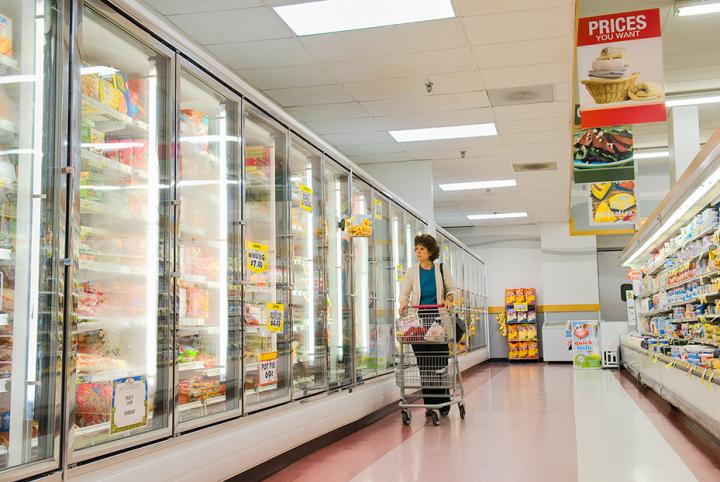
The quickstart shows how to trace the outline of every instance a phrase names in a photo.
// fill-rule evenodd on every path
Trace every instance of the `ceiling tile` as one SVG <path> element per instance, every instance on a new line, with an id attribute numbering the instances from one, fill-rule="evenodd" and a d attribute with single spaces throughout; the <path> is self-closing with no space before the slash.
<path id="1" fill-rule="evenodd" d="M 368 144 L 395 143 L 394 139 L 386 132 L 366 132 L 364 133 L 340 134 L 326 134 L 323 136 L 327 141 L 336 146 L 340 146 Z"/>
<path id="2" fill-rule="evenodd" d="M 201 44 L 213 44 L 250 41 L 292 37 L 293 33 L 281 19 L 269 7 L 258 7 L 196 13 L 173 15 L 166 17 Z"/>
<path id="3" fill-rule="evenodd" d="M 487 108 L 468 109 L 423 113 L 384 116 L 380 116 L 375 118 L 377 124 L 383 129 L 392 130 L 408 129 L 432 127 L 484 123 L 493 122 L 493 113 L 492 108 Z"/>
<path id="4" fill-rule="evenodd" d="M 550 162 L 558 162 L 559 167 L 562 160 L 570 157 L 570 145 L 569 140 L 565 143 L 555 142 L 524 145 L 507 146 L 506 148 L 508 157 L 512 163 Z"/>
<path id="5" fill-rule="evenodd" d="M 497 128 L 500 135 L 536 132 L 542 132 L 565 129 L 569 127 L 570 123 L 569 115 L 564 116 L 550 117 L 539 119 L 529 119 L 506 121 L 496 123 Z"/>
<path id="6" fill-rule="evenodd" d="M 416 160 L 410 153 L 381 153 L 379 154 L 370 154 L 348 155 L 351 160 L 360 165 L 367 164 L 392 163 L 405 161 Z"/>
<path id="7" fill-rule="evenodd" d="M 379 57 L 323 63 L 327 70 L 340 82 L 353 82 L 429 75 L 438 73 L 467 71 L 475 68 L 475 60 L 471 51 L 468 47 L 436 50 L 398 55 L 385 55 Z"/>
<path id="8" fill-rule="evenodd" d="M 369 144 L 359 145 L 352 145 L 344 146 L 341 151 L 344 154 L 352 156 L 358 156 L 368 154 L 379 154 L 402 153 L 404 149 L 393 141 L 392 143 Z"/>
<path id="9" fill-rule="evenodd" d="M 514 106 L 505 106 L 492 108 L 497 122 L 530 119 L 543 119 L 549 117 L 554 117 L 567 116 L 569 121 L 572 113 L 570 102 L 565 101 L 561 102 L 556 101 L 547 103 L 529 104 Z"/>
<path id="10" fill-rule="evenodd" d="M 503 140 L 498 136 L 488 136 L 482 137 L 440 140 L 411 142 L 400 143 L 406 151 L 415 152 L 426 152 L 433 149 L 455 150 L 457 153 L 461 150 L 468 151 L 472 149 L 478 150 L 490 147 L 503 147 Z"/>
<path id="11" fill-rule="evenodd" d="M 471 44 L 496 44 L 505 39 L 511 38 L 515 41 L 531 40 L 558 37 L 564 37 L 571 38 L 574 22 L 573 9 L 569 7 L 560 7 L 498 14 L 463 17 L 462 20 L 466 27 Z"/>
<path id="12" fill-rule="evenodd" d="M 368 113 L 364 110 L 360 104 L 356 102 L 349 102 L 351 103 L 332 104 L 309 106 L 291 107 L 286 109 L 290 114 L 300 120 L 306 121 L 329 120 L 336 119 L 359 118 L 367 117 Z"/>
<path id="13" fill-rule="evenodd" d="M 206 48 L 221 59 L 225 64 L 234 69 L 242 69 L 309 64 L 314 61 L 296 38 L 279 39 L 251 42 L 231 43 L 210 45 Z"/>
<path id="14" fill-rule="evenodd" d="M 365 101 L 428 95 L 426 83 L 432 81 L 432 94 L 444 94 L 484 90 L 477 70 L 451 73 L 437 74 L 420 77 L 410 77 L 394 79 L 377 80 L 344 84 L 346 89 L 356 100 Z"/>
<path id="15" fill-rule="evenodd" d="M 565 129 L 546 131 L 548 132 L 533 132 L 525 133 L 505 134 L 501 136 L 507 146 L 522 145 L 526 146 L 551 142 L 557 142 L 558 144 L 566 142 L 570 145 L 570 128 L 568 124 Z"/>
<path id="16" fill-rule="evenodd" d="M 320 61 L 331 61 L 382 56 L 391 54 L 410 53 L 466 46 L 466 41 L 462 26 L 458 19 L 454 18 L 384 27 L 341 32 L 301 37 L 302 44 Z"/>
<path id="17" fill-rule="evenodd" d="M 486 45 L 476 45 L 472 47 L 478 65 L 481 69 L 496 68 L 501 68 L 534 64 L 569 62 L 572 58 L 572 44 L 566 36 L 528 41 L 505 43 L 498 43 Z"/>
<path id="18" fill-rule="evenodd" d="M 484 91 L 467 93 L 438 95 L 427 95 L 420 97 L 363 102 L 361 102 L 364 108 L 371 114 L 375 116 L 380 116 L 404 114 L 441 111 L 466 109 L 471 108 L 486 107 L 490 104 Z"/>
<path id="19" fill-rule="evenodd" d="M 265 90 L 265 93 L 281 105 L 285 107 L 308 106 L 322 104 L 338 104 L 348 102 L 355 100 L 346 92 L 342 86 L 334 85 L 330 86 L 320 86 Z"/>
<path id="20" fill-rule="evenodd" d="M 456 9 L 459 14 L 465 16 L 484 15 L 498 13 L 519 11 L 533 9 L 537 9 L 566 6 L 574 7 L 574 0 L 504 0 L 500 1 L 496 0 L 455 0 Z"/>
<path id="21" fill-rule="evenodd" d="M 145 0 L 146 3 L 157 10 L 164 15 L 182 14 L 186 13 L 205 12 L 214 12 L 216 11 L 263 6 L 263 0 L 206 0 L 199 2 L 196 0 Z"/>
<path id="22" fill-rule="evenodd" d="M 303 87 L 336 84 L 335 80 L 328 74 L 317 64 L 309 64 L 286 67 L 279 67 L 259 69 L 251 69 L 237 70 L 239 75 L 253 86 L 259 89 L 274 89 L 296 87 Z"/>
<path id="23" fill-rule="evenodd" d="M 481 74 L 482 80 L 487 89 L 514 87 L 562 82 L 570 82 L 572 79 L 572 64 L 568 62 L 564 63 L 550 63 L 502 68 L 492 69 L 482 69 Z"/>
<path id="24" fill-rule="evenodd" d="M 348 119 L 342 119 L 323 121 L 312 121 L 305 124 L 316 133 L 321 134 L 345 134 L 379 131 L 379 126 L 372 117 L 364 117 L 366 118 Z"/>

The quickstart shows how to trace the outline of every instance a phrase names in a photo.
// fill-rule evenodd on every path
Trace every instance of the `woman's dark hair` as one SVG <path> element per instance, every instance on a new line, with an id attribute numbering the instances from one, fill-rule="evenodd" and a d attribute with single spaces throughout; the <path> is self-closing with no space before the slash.
<path id="1" fill-rule="evenodd" d="M 440 251 L 440 247 L 436 240 L 432 235 L 426 234 L 421 234 L 414 237 L 414 242 L 415 246 L 421 245 L 426 248 L 430 254 L 430 260 L 435 261 L 439 256 Z"/>

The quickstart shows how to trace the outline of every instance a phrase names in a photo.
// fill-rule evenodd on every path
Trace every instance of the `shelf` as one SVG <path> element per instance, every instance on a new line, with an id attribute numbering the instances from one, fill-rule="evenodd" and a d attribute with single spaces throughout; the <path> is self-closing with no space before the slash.
<path id="1" fill-rule="evenodd" d="M 219 289 L 219 283 L 212 281 L 208 281 L 206 277 L 201 275 L 197 275 L 187 274 L 181 273 L 178 279 L 178 281 L 185 283 L 192 284 L 200 284 L 212 289 Z"/>
<path id="2" fill-rule="evenodd" d="M 660 314 L 673 312 L 673 308 L 667 308 L 669 309 L 653 310 L 647 313 L 641 313 L 641 316 L 651 317 L 656 316 Z"/>
<path id="3" fill-rule="evenodd" d="M 661 263 L 660 263 L 650 271 L 646 274 L 649 276 L 652 276 L 663 270 L 661 269 L 666 261 L 679 252 L 686 246 L 692 242 L 705 236 L 713 232 L 718 229 L 718 226 L 713 226 L 706 229 L 702 232 L 683 242 L 680 248 L 672 253 L 664 257 Z M 675 268 L 668 268 L 666 271 Z M 682 262 L 684 263 L 691 260 L 692 259 Z"/>
<path id="4" fill-rule="evenodd" d="M 711 247 L 687 259 L 682 262 L 683 265 L 687 263 L 695 261 L 701 259 L 712 251 L 718 248 L 713 244 Z M 673 267 L 660 272 L 657 276 L 658 277 L 664 276 L 677 268 L 677 266 Z"/>
<path id="5" fill-rule="evenodd" d="M 120 264 L 106 263 L 81 259 L 79 263 L 79 270 L 94 273 L 101 273 L 106 274 L 144 277 L 148 274 L 137 268 L 130 266 Z"/>
<path id="6" fill-rule="evenodd" d="M 204 318 L 197 318 L 181 317 L 179 320 L 179 326 L 182 328 L 193 328 L 202 327 L 205 325 L 206 319 Z"/>
<path id="7" fill-rule="evenodd" d="M 144 325 L 147 319 L 143 317 L 109 317 L 87 316 L 79 315 L 78 320 L 88 320 L 86 321 L 78 321 L 76 329 L 78 333 L 97 331 L 101 329 L 109 328 L 118 329 L 126 328 L 132 326 L 140 326 Z"/>
<path id="8" fill-rule="evenodd" d="M 700 302 L 702 298 L 714 297 L 720 295 L 720 292 L 712 292 L 714 293 L 710 293 L 702 295 L 696 296 L 686 301 L 680 301 L 672 303 L 669 304 L 670 307 L 675 307 L 693 303 L 696 302 Z"/>
<path id="9" fill-rule="evenodd" d="M 184 404 L 179 404 L 179 408 L 180 412 L 194 409 L 201 408 L 208 405 L 212 405 L 220 403 L 224 403 L 226 400 L 226 396 L 218 396 L 210 399 L 202 400 L 195 401 Z"/>
<path id="10" fill-rule="evenodd" d="M 508 340 L 508 343 L 512 343 L 531 342 L 537 342 L 540 340 L 536 338 L 532 338 L 534 339 L 527 339 L 519 340 L 521 339 L 515 340 Z"/>
<path id="11" fill-rule="evenodd" d="M 111 171 L 126 176 L 135 176 L 143 179 L 147 179 L 147 173 L 132 167 L 99 154 L 88 148 L 83 148 L 81 151 L 81 160 L 87 164 L 82 168 L 87 167 L 94 168 L 103 171 Z"/>
<path id="12" fill-rule="evenodd" d="M 110 209 L 104 204 L 88 199 L 83 199 L 81 196 L 80 203 L 80 207 L 81 215 L 91 214 L 95 214 L 120 218 L 125 220 L 131 218 L 131 214 L 129 209 L 117 210 Z"/>
<path id="13" fill-rule="evenodd" d="M 720 277 L 720 270 L 715 270 L 699 275 L 697 275 L 681 282 L 666 286 L 663 290 L 665 291 L 679 287 L 691 282 L 710 277 L 718 275 Z"/>
<path id="14" fill-rule="evenodd" d="M 145 122 L 133 119 L 125 114 L 118 111 L 106 104 L 85 95 L 82 95 L 82 117 L 84 122 L 90 121 L 96 129 L 106 132 L 113 132 L 125 130 L 129 130 L 146 134 L 150 127 Z"/>
<path id="15" fill-rule="evenodd" d="M 693 342 L 700 343 L 716 347 L 720 347 L 720 342 L 716 342 L 710 339 L 704 338 L 694 338 L 690 341 Z"/>
<path id="16" fill-rule="evenodd" d="M 245 395 L 247 396 L 251 396 L 256 395 L 263 392 L 274 390 L 278 389 L 277 388 L 276 384 L 266 386 L 262 387 L 256 387 L 255 389 L 245 390 Z"/>
<path id="17" fill-rule="evenodd" d="M 4 144 L 8 144 L 14 139 L 17 134 L 17 126 L 12 122 L 6 119 L 0 118 L 0 143 Z"/>
<path id="18" fill-rule="evenodd" d="M 103 371 L 105 372 L 87 373 L 78 373 L 77 378 L 77 383 L 109 382 L 121 378 L 132 376 L 131 372 L 125 371 Z"/>
<path id="19" fill-rule="evenodd" d="M 3 67 L 3 71 L 7 72 L 9 70 L 16 72 L 20 71 L 19 70 L 19 66 L 18 61 L 12 58 L 5 55 L 0 55 L 0 67 Z"/>
<path id="20" fill-rule="evenodd" d="M 75 427 L 73 431 L 74 438 L 75 437 L 89 436 L 91 435 L 103 432 L 110 433 L 110 422 L 105 422 L 107 423 L 103 423 L 86 427 Z"/>

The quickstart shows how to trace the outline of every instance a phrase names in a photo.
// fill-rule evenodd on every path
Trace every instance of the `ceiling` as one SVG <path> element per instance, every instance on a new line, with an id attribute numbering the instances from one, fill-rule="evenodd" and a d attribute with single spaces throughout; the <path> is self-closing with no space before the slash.
<path id="1" fill-rule="evenodd" d="M 148 4 L 299 120 L 358 164 L 427 160 L 433 163 L 436 223 L 445 226 L 470 225 L 465 214 L 491 212 L 528 211 L 530 223 L 567 220 L 570 179 L 569 156 L 574 0 L 452 0 L 457 18 L 297 38 L 271 7 L 305 0 L 145 0 Z M 499 135 L 483 138 L 396 143 L 387 130 L 431 127 L 495 121 Z M 486 90 L 551 85 L 551 100 L 546 102 L 492 107 Z M 436 183 L 502 179 L 515 178 L 519 187 L 486 191 L 441 192 Z M 557 162 L 557 170 L 514 173 L 512 163 Z M 432 93 L 425 92 L 428 79 L 433 83 Z M 518 224 L 518 219 L 492 223 Z"/>

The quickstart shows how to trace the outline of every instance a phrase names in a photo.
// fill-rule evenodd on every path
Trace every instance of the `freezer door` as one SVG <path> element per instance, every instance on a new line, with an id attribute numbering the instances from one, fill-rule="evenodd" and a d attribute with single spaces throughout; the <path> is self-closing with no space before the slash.
<path id="1" fill-rule="evenodd" d="M 171 145 L 173 74 L 173 64 L 169 51 L 140 32 L 131 36 L 132 26 L 120 18 L 109 19 L 85 5 L 80 29 L 81 91 L 80 132 L 74 132 L 70 142 L 79 147 L 79 185 L 75 191 L 73 221 L 79 236 L 72 241 L 73 258 L 77 260 L 72 273 L 73 308 L 70 340 L 74 366 L 68 381 L 69 439 L 68 449 L 72 460 L 80 460 L 170 434 L 170 408 L 172 380 L 170 368 L 171 332 L 169 290 L 173 259 L 171 227 L 174 215 L 171 199 L 172 159 Z"/>
<path id="2" fill-rule="evenodd" d="M 379 375 L 394 370 L 394 354 L 395 344 L 394 340 L 395 286 L 395 268 L 393 260 L 393 235 L 390 211 L 390 202 L 376 193 L 373 202 L 373 259 L 374 283 L 372 305 L 377 337 L 376 350 L 376 364 Z"/>
<path id="3" fill-rule="evenodd" d="M 239 157 L 241 150 L 239 131 L 239 99 L 183 62 L 179 77 L 177 126 L 178 144 L 177 198 L 179 202 L 178 230 L 177 276 L 174 289 L 177 399 L 178 422 L 187 426 L 195 426 L 203 422 L 196 419 L 214 420 L 227 417 L 240 410 L 238 383 L 241 378 L 238 352 L 241 311 L 237 308 L 239 295 L 236 286 L 240 278 L 236 252 L 240 253 L 239 232 Z"/>
<path id="4" fill-rule="evenodd" d="M 243 283 L 244 294 L 244 399 L 246 410 L 253 411 L 290 400 L 291 375 L 290 368 L 290 342 L 292 326 L 290 320 L 289 247 L 290 243 L 288 218 L 289 198 L 287 179 L 287 167 L 288 132 L 259 110 L 247 106 L 244 116 L 244 195 L 243 214 L 245 225 L 243 245 L 244 251 Z"/>
<path id="5" fill-rule="evenodd" d="M 349 173 L 329 159 L 324 162 L 324 172 L 325 222 L 328 230 L 327 265 L 328 272 L 327 317 L 329 361 L 329 390 L 346 386 L 352 383 L 353 373 L 353 331 L 350 290 L 350 270 L 351 266 L 350 239 L 348 234 L 340 228 L 340 222 L 350 213 Z"/>
<path id="6" fill-rule="evenodd" d="M 293 398 L 299 398 L 327 389 L 327 347 L 326 314 L 328 309 L 325 264 L 326 249 L 328 238 L 325 220 L 323 216 L 324 204 L 323 196 L 322 153 L 300 139 L 292 138 L 289 165 L 291 234 L 290 249 L 291 304 L 290 315 L 293 328 L 292 353 Z"/>
<path id="7" fill-rule="evenodd" d="M 0 480 L 17 480 L 58 466 L 59 409 L 61 380 L 60 313 L 61 293 L 64 286 L 60 261 L 65 255 L 64 237 L 65 199 L 59 173 L 66 160 L 60 153 L 61 123 L 61 86 L 55 82 L 59 60 L 58 5 L 53 1 L 4 1 L 0 6 L 0 166 Z"/>

